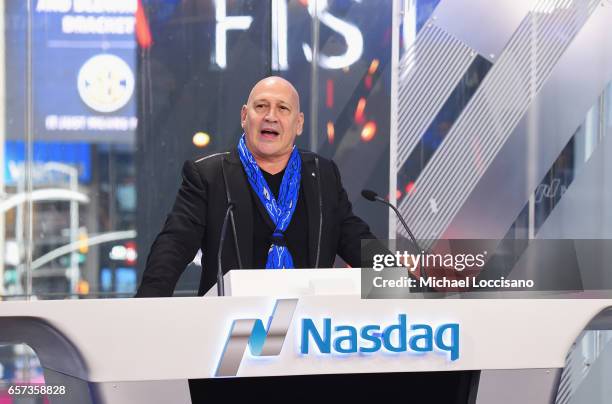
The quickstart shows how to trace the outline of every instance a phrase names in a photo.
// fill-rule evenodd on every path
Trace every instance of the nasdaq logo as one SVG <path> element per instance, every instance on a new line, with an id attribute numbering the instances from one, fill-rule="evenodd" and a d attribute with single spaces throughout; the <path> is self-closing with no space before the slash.
<path id="1" fill-rule="evenodd" d="M 459 359 L 459 323 L 445 323 L 435 326 L 427 324 L 409 324 L 407 314 L 399 314 L 397 322 L 384 327 L 377 324 L 369 324 L 358 327 L 344 324 L 334 325 L 331 318 L 322 318 L 322 324 L 317 325 L 312 318 L 302 318 L 299 323 L 301 327 L 298 333 L 300 340 L 299 352 L 303 355 L 314 354 L 371 354 L 379 352 L 396 353 L 408 352 L 424 354 L 436 351 L 445 354 L 452 361 Z M 298 299 L 282 299 L 277 301 L 266 328 L 261 319 L 240 319 L 233 321 L 226 344 L 223 350 L 215 376 L 220 377 L 236 376 L 248 346 L 252 355 L 262 357 L 278 356 L 281 351 L 294 315 Z"/>
<path id="2" fill-rule="evenodd" d="M 248 345 L 252 354 L 256 356 L 275 356 L 280 354 L 286 336 L 297 304 L 298 299 L 282 299 L 277 301 L 269 320 L 267 330 L 260 319 L 243 319 L 235 320 L 232 324 L 227 342 L 223 350 L 215 376 L 221 377 L 236 376 Z"/>
<path id="3" fill-rule="evenodd" d="M 324 318 L 322 328 L 318 327 L 312 319 L 308 318 L 302 319 L 301 336 L 301 354 L 311 354 L 315 346 L 320 354 L 329 354 L 374 353 L 380 351 L 385 351 L 393 353 L 409 352 L 418 353 L 426 353 L 437 351 L 447 354 L 451 361 L 459 359 L 459 323 L 447 323 L 441 324 L 436 327 L 426 324 L 414 324 L 408 325 L 406 314 L 399 314 L 398 323 L 389 325 L 384 328 L 380 325 L 372 324 L 358 328 L 351 325 L 337 325 L 332 327 L 332 318 Z"/>

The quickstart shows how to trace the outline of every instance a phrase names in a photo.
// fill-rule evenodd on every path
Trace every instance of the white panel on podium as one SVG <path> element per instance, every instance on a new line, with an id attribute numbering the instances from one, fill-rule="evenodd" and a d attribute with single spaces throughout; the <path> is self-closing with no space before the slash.
<path id="1" fill-rule="evenodd" d="M 295 298 L 303 296 L 320 295 L 361 295 L 361 268 L 320 268 L 314 269 L 264 270 L 233 270 L 224 275 L 225 296 L 243 297 L 248 296 L 273 296 L 277 298 Z M 205 297 L 217 296 L 217 285 L 215 284 L 205 295 Z"/>
<path id="2" fill-rule="evenodd" d="M 480 370 L 561 369 L 574 342 L 584 329 L 612 329 L 612 299 L 360 299 L 360 269 L 302 269 L 298 270 L 239 270 L 228 273 L 225 278 L 228 296 L 211 299 L 198 297 L 170 298 L 1 302 L 0 307 L 0 344 L 24 342 L 35 350 L 48 377 L 56 384 L 72 383 L 73 401 L 61 396 L 62 403 L 163 404 L 168 402 L 166 391 L 175 396 L 172 403 L 190 403 L 188 380 L 236 376 L 240 377 Z M 429 329 L 430 343 L 417 348 L 409 342 L 420 329 Z M 348 347 L 340 344 L 347 335 L 346 330 L 354 330 L 355 342 Z M 79 391 L 91 392 L 90 400 L 84 402 Z M 364 333 L 368 329 L 377 331 L 377 335 Z M 391 337 L 397 329 L 397 342 Z"/>

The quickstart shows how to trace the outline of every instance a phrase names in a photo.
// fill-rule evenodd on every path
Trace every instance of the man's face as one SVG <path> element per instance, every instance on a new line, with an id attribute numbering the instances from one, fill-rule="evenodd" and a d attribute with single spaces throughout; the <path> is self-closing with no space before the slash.
<path id="1" fill-rule="evenodd" d="M 291 153 L 296 137 L 302 133 L 304 116 L 299 110 L 299 101 L 297 93 L 293 87 L 286 80 L 276 77 L 269 77 L 257 83 L 251 92 L 247 104 L 242 107 L 241 114 L 241 122 L 246 135 L 247 146 L 256 158 L 262 159 L 280 157 Z"/>

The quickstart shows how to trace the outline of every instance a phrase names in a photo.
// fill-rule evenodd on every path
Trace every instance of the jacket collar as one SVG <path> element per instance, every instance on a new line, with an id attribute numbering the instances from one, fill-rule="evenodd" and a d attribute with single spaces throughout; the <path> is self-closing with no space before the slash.
<path id="1" fill-rule="evenodd" d="M 309 266 L 313 268 L 318 265 L 317 260 L 317 252 L 320 248 L 322 217 L 320 202 L 322 196 L 319 195 L 320 189 L 319 183 L 320 179 L 318 170 L 315 164 L 315 154 L 310 152 L 300 152 L 302 159 L 302 169 L 301 178 L 307 210 L 308 222 L 308 248 Z"/>
<path id="2" fill-rule="evenodd" d="M 253 215 L 257 213 L 250 194 L 250 187 L 244 171 L 236 148 L 233 148 L 224 158 L 227 163 L 225 167 L 230 196 L 236 205 L 235 214 L 235 220 L 236 234 L 243 268 L 248 269 L 253 267 Z M 319 248 L 321 215 L 319 189 L 318 181 L 320 181 L 319 174 L 315 164 L 316 155 L 311 152 L 299 150 L 302 160 L 301 179 L 306 205 L 308 221 L 308 248 L 309 266 L 313 268 L 316 264 L 317 251 Z"/>

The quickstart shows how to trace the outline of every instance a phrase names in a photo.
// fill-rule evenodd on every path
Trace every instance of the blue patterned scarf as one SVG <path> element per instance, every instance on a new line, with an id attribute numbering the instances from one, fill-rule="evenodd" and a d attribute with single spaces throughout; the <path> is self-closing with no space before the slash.
<path id="1" fill-rule="evenodd" d="M 301 177 L 301 160 L 297 148 L 294 146 L 281 182 L 278 199 L 274 197 L 253 156 L 246 146 L 245 136 L 243 133 L 238 144 L 238 153 L 250 184 L 265 208 L 276 227 L 272 235 L 270 247 L 266 264 L 266 269 L 277 269 L 294 268 L 293 258 L 286 245 L 284 234 L 291 220 L 297 204 Z"/>

